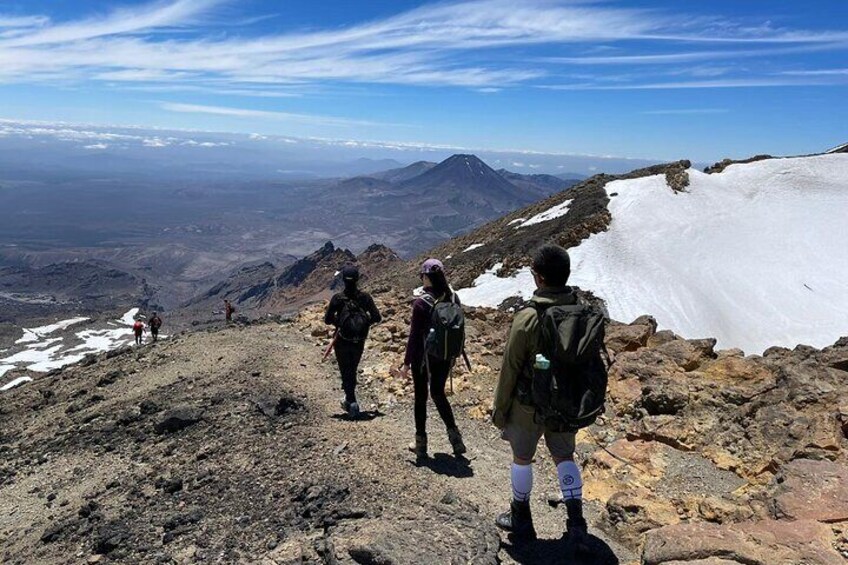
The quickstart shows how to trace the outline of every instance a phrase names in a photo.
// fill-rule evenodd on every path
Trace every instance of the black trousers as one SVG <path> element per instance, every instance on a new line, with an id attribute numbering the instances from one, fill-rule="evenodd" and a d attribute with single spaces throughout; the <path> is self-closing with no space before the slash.
<path id="1" fill-rule="evenodd" d="M 345 398 L 348 403 L 356 402 L 355 390 L 357 383 L 357 371 L 364 349 L 364 342 L 352 342 L 339 338 L 336 342 L 334 348 L 341 375 L 342 385 L 345 394 Z"/>
<path id="2" fill-rule="evenodd" d="M 456 427 L 454 415 L 445 393 L 445 388 L 452 366 L 452 362 L 429 357 L 427 365 L 423 361 L 413 365 L 412 369 L 414 386 L 414 411 L 416 435 L 424 435 L 426 431 L 427 402 L 428 394 L 428 381 L 429 379 L 429 395 L 436 407 L 439 414 L 448 430 Z M 429 365 L 430 373 L 428 380 L 427 366 Z"/>

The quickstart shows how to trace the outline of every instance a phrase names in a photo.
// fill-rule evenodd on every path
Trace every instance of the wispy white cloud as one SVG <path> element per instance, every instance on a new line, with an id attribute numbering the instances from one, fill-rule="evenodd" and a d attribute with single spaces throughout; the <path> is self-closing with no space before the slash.
<path id="1" fill-rule="evenodd" d="M 820 86 L 838 86 L 848 84 L 846 81 L 837 81 L 811 77 L 808 79 L 798 80 L 775 78 L 732 78 L 712 80 L 673 81 L 624 84 L 585 84 L 587 83 L 541 85 L 539 88 L 551 90 L 574 91 L 587 90 L 655 90 L 678 89 L 709 89 L 734 88 L 794 87 L 815 85 Z"/>
<path id="2" fill-rule="evenodd" d="M 106 81 L 158 88 L 231 89 L 232 95 L 259 96 L 261 91 L 276 92 L 267 96 L 288 96 L 278 87 L 330 83 L 358 84 L 380 83 L 469 87 L 483 91 L 526 83 L 538 83 L 560 75 L 560 65 L 670 65 L 752 57 L 772 57 L 824 50 L 848 50 L 848 32 L 838 30 L 814 32 L 770 26 L 744 26 L 729 19 L 694 17 L 690 14 L 626 8 L 589 0 L 472 0 L 428 4 L 390 17 L 334 29 L 237 36 L 216 32 L 215 17 L 225 0 L 160 0 L 57 24 L 42 15 L 0 19 L 0 81 Z M 593 52 L 619 50 L 615 55 L 567 56 L 512 61 L 505 47 L 555 47 L 567 52 L 577 46 Z M 636 41 L 653 46 L 656 53 L 632 53 Z M 755 44 L 756 48 L 719 48 Z M 763 77 L 752 77 L 751 84 L 768 80 Z M 688 51 L 679 52 L 681 43 L 691 46 Z M 251 19 L 233 18 L 249 26 Z M 640 88 L 652 88 L 650 78 Z M 11 35 L 3 35 L 5 21 Z M 231 2 L 226 10 L 237 9 Z"/>
<path id="3" fill-rule="evenodd" d="M 731 60 L 746 58 L 771 57 L 833 51 L 843 51 L 848 50 L 848 44 L 845 40 L 838 42 L 815 42 L 808 44 L 789 47 L 779 47 L 764 46 L 753 49 L 732 49 L 643 54 L 624 54 L 597 56 L 544 57 L 537 59 L 541 62 L 575 65 L 597 66 L 616 65 L 626 66 L 639 65 L 662 65 L 710 61 Z"/>
<path id="4" fill-rule="evenodd" d="M 17 28 L 30 28 L 42 26 L 49 22 L 49 18 L 45 16 L 12 16 L 0 14 L 0 29 Z"/>
<path id="5" fill-rule="evenodd" d="M 784 71 L 780 74 L 794 76 L 848 76 L 848 68 L 836 68 L 834 69 L 825 69 L 803 70 L 798 70 Z"/>
<path id="6" fill-rule="evenodd" d="M 164 102 L 159 105 L 167 111 L 185 113 L 197 113 L 239 118 L 262 119 L 269 119 L 329 126 L 365 126 L 384 125 L 376 122 L 335 117 L 328 116 L 271 111 L 217 106 Z"/>
<path id="7" fill-rule="evenodd" d="M 56 44 L 85 40 L 100 37 L 134 33 L 166 27 L 187 25 L 214 6 L 222 4 L 224 0 L 179 0 L 165 1 L 162 0 L 130 8 L 119 8 L 104 16 L 45 26 L 41 30 L 3 42 L 5 47 L 14 47 Z"/>

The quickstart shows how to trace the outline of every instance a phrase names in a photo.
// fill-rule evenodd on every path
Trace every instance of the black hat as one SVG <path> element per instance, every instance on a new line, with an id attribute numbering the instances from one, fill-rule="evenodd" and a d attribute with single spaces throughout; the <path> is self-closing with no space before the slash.
<path id="1" fill-rule="evenodd" d="M 343 280 L 347 282 L 356 282 L 360 279 L 360 274 L 358 268 L 352 265 L 344 266 L 341 271 L 341 275 Z"/>

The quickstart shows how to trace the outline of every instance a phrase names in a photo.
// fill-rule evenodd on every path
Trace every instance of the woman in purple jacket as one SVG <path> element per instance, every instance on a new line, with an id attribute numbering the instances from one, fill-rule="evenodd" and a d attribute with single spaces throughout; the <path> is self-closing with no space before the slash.
<path id="1" fill-rule="evenodd" d="M 445 386 L 453 364 L 453 360 L 443 360 L 427 354 L 425 347 L 425 340 L 430 330 L 432 313 L 436 301 L 447 301 L 452 300 L 458 303 L 459 299 L 450 287 L 446 278 L 443 265 L 438 259 L 428 259 L 422 265 L 420 272 L 425 294 L 414 301 L 412 308 L 411 326 L 401 376 L 408 378 L 411 369 L 414 386 L 414 410 L 416 433 L 414 442 L 408 448 L 419 458 L 427 457 L 426 411 L 429 379 L 429 393 L 447 429 L 447 435 L 455 455 L 460 455 L 466 452 L 461 433 L 457 427 L 452 409 L 445 394 Z"/>

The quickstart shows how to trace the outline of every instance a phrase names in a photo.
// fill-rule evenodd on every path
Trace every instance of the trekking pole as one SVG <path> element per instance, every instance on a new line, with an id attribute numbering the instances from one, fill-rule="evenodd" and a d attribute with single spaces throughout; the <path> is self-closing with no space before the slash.
<path id="1" fill-rule="evenodd" d="M 333 335 L 332 339 L 327 347 L 321 360 L 322 363 L 327 359 L 330 353 L 333 349 L 335 344 L 338 337 L 338 329 L 336 329 Z"/>
<path id="2" fill-rule="evenodd" d="M 463 348 L 462 352 L 462 356 L 465 362 L 467 368 L 471 373 L 472 367 L 469 358 L 467 354 Z"/>

